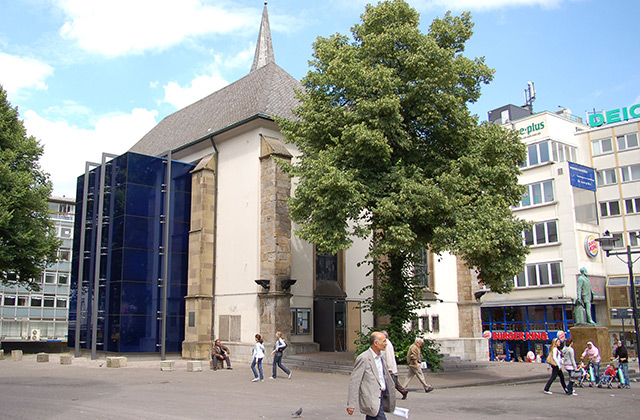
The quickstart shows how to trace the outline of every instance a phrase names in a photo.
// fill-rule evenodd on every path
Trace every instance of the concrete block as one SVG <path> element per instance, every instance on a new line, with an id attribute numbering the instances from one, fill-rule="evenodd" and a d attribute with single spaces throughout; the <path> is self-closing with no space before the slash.
<path id="1" fill-rule="evenodd" d="M 22 360 L 23 352 L 22 350 L 12 350 L 11 352 L 12 360 L 14 361 L 18 361 Z"/>
<path id="2" fill-rule="evenodd" d="M 0 350 L 0 360 L 4 360 L 4 350 Z"/>
<path id="3" fill-rule="evenodd" d="M 119 368 L 126 367 L 127 365 L 127 358 L 125 357 L 119 356 L 121 357 L 107 357 L 107 368 Z"/>
<path id="4" fill-rule="evenodd" d="M 187 371 L 190 372 L 200 372 L 203 370 L 201 361 L 187 361 Z"/>
<path id="5" fill-rule="evenodd" d="M 49 362 L 49 354 L 43 353 L 38 353 L 36 356 L 36 361 L 39 363 L 44 363 Z"/>
<path id="6" fill-rule="evenodd" d="M 175 361 L 161 361 L 161 371 L 175 371 Z"/>
<path id="7" fill-rule="evenodd" d="M 60 364 L 63 365 L 70 365 L 72 364 L 73 356 L 68 354 L 64 354 L 60 356 Z"/>

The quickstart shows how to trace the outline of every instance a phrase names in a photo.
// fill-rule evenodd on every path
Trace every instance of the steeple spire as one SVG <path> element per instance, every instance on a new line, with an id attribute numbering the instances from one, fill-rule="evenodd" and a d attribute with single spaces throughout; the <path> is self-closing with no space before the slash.
<path id="1" fill-rule="evenodd" d="M 267 10 L 267 2 L 265 1 L 260 29 L 253 64 L 251 70 L 251 72 L 260 68 L 270 63 L 275 63 L 270 29 Z"/>

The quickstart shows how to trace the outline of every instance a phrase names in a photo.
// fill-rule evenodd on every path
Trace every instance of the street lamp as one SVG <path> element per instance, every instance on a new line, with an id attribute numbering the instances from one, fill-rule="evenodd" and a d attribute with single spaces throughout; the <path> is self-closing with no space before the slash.
<path id="1" fill-rule="evenodd" d="M 640 254 L 640 251 L 632 251 L 630 245 L 627 244 L 626 251 L 613 251 L 615 240 L 608 230 L 605 232 L 603 237 L 596 239 L 600 244 L 607 257 L 614 255 L 621 261 L 627 264 L 629 273 L 629 288 L 635 331 L 636 356 L 640 368 L 640 338 L 638 322 L 638 317 L 633 269 L 633 263 L 637 261 L 640 257 L 633 259 L 633 254 Z M 626 255 L 626 261 L 619 256 Z"/>

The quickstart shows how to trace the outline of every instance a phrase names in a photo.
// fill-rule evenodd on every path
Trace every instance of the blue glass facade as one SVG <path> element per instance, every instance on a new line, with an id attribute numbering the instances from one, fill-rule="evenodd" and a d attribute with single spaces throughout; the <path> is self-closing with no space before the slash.
<path id="1" fill-rule="evenodd" d="M 483 331 L 491 333 L 489 340 L 490 360 L 504 360 L 508 361 L 525 360 L 528 352 L 532 351 L 544 360 L 546 358 L 551 340 L 557 337 L 559 331 L 564 332 L 566 337 L 569 337 L 569 329 L 574 325 L 572 304 L 541 305 L 494 307 L 486 307 L 481 309 Z"/>
<path id="2" fill-rule="evenodd" d="M 188 239 L 190 220 L 191 186 L 191 171 L 195 165 L 171 161 L 169 224 L 169 245 L 165 244 L 163 231 L 166 214 L 166 182 L 167 166 L 166 159 L 128 152 L 88 172 L 88 189 L 85 219 L 82 215 L 85 175 L 78 178 L 69 317 L 69 345 L 73 347 L 78 333 L 81 349 L 92 349 L 93 316 L 97 316 L 96 347 L 98 351 L 115 352 L 158 352 L 162 337 L 161 315 L 164 294 L 162 280 L 165 254 L 168 255 L 165 351 L 179 353 L 184 337 L 185 320 L 184 297 L 187 292 Z M 102 225 L 98 230 L 101 170 L 104 174 Z M 93 304 L 96 272 L 99 278 L 97 292 L 98 310 L 94 315 Z M 81 229 L 85 229 L 84 249 L 80 250 Z M 80 316 L 80 329 L 76 331 L 76 318 Z M 81 297 L 81 306 L 78 312 L 77 305 L 79 293 Z M 78 279 L 82 262 L 82 282 Z"/>

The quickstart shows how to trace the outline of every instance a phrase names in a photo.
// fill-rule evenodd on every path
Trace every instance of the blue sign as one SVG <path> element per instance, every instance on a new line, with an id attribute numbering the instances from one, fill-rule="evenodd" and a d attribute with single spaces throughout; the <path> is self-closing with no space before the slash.
<path id="1" fill-rule="evenodd" d="M 569 168 L 570 184 L 575 187 L 585 189 L 596 192 L 596 187 L 595 170 L 589 167 L 569 162 Z"/>

